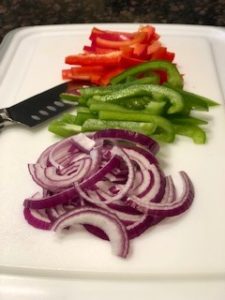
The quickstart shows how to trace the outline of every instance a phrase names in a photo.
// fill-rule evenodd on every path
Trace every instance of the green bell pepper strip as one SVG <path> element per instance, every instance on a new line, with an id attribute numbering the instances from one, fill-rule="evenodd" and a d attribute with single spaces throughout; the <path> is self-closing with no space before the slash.
<path id="1" fill-rule="evenodd" d="M 59 136 L 64 137 L 68 137 L 77 133 L 81 132 L 82 127 L 78 125 L 64 122 L 65 121 L 58 120 L 54 120 L 49 124 L 48 129 L 49 131 Z"/>
<path id="2" fill-rule="evenodd" d="M 178 70 L 175 64 L 171 63 L 167 61 L 159 60 L 154 60 L 156 61 L 152 61 L 140 64 L 134 67 L 128 69 L 115 77 L 114 76 L 111 80 L 111 85 L 115 85 L 124 81 L 128 78 L 127 77 L 136 75 L 144 73 L 144 72 L 152 70 L 153 71 L 159 70 L 163 70 L 167 72 L 168 80 L 167 78 L 167 83 L 172 87 L 182 88 L 183 86 L 183 79 Z"/>
<path id="3" fill-rule="evenodd" d="M 92 113 L 96 113 L 103 110 L 106 111 L 122 112 L 131 113 L 135 113 L 139 112 L 140 113 L 147 114 L 160 115 L 163 111 L 165 104 L 165 102 L 158 102 L 152 101 L 150 102 L 149 102 L 145 109 L 139 111 L 126 108 L 117 104 L 109 103 L 95 102 L 89 106 L 89 108 Z"/>
<path id="4" fill-rule="evenodd" d="M 96 103 L 109 103 L 113 104 L 118 105 L 127 109 L 131 109 L 140 111 L 141 110 L 145 109 L 146 105 L 152 100 L 151 97 L 147 96 L 137 97 L 133 97 L 118 99 L 110 101 L 105 102 L 102 102 L 102 97 L 96 95 L 92 97 L 94 98 L 89 98 L 87 102 L 87 106 L 89 106 Z"/>
<path id="5" fill-rule="evenodd" d="M 94 87 L 82 88 L 79 90 L 80 92 L 81 97 L 85 99 L 88 98 L 92 97 L 96 95 L 103 96 L 101 95 L 106 95 L 111 93 L 125 88 L 135 84 L 159 84 L 159 77 L 156 75 L 155 75 L 151 77 L 146 77 L 138 79 L 133 80 L 122 84 L 114 85 L 110 85 L 103 87 Z"/>
<path id="6" fill-rule="evenodd" d="M 98 113 L 100 111 L 104 110 L 104 111 L 121 112 L 128 112 L 126 113 L 133 112 L 137 112 L 134 110 L 130 110 L 119 105 L 111 103 L 109 103 L 95 102 L 89 106 L 90 111 L 93 113 Z"/>
<path id="7" fill-rule="evenodd" d="M 186 117 L 180 116 L 169 116 L 168 118 L 173 124 L 190 125 L 205 125 L 209 123 L 205 120 L 204 120 L 197 118 L 189 116 L 184 116 Z"/>
<path id="8" fill-rule="evenodd" d="M 99 114 L 99 120 L 103 120 L 124 121 L 145 122 L 154 124 L 161 132 L 156 136 L 155 137 L 160 140 L 164 142 L 173 142 L 175 137 L 174 129 L 172 125 L 168 120 L 164 118 L 159 116 L 153 115 L 144 114 L 135 112 L 135 113 L 114 112 L 104 111 L 100 111 Z"/>
<path id="9" fill-rule="evenodd" d="M 60 95 L 60 99 L 63 101 L 75 102 L 79 102 L 79 100 L 80 96 L 78 95 L 77 95 L 70 93 L 61 93 Z"/>
<path id="10" fill-rule="evenodd" d="M 159 101 L 161 102 L 153 101 L 153 100 L 149 102 L 145 107 L 145 108 L 144 112 L 147 113 L 154 115 L 163 115 L 165 113 L 166 109 L 166 104 L 168 104 L 164 101 Z"/>
<path id="11" fill-rule="evenodd" d="M 172 88 L 176 91 L 181 94 L 184 100 L 185 106 L 188 106 L 193 109 L 203 111 L 208 111 L 210 107 L 218 106 L 220 104 L 215 101 L 203 96 L 190 92 L 184 90 L 179 88 Z M 171 87 L 170 85 L 166 83 L 165 86 L 170 87 Z"/>
<path id="12" fill-rule="evenodd" d="M 186 136 L 192 138 L 193 142 L 197 144 L 205 144 L 206 142 L 206 135 L 205 131 L 196 125 L 187 125 L 175 124 L 177 125 L 173 125 L 176 134 Z"/>
<path id="13" fill-rule="evenodd" d="M 66 123 L 75 124 L 76 120 L 76 115 L 69 113 L 64 113 L 60 118 L 59 120 Z"/>
<path id="14" fill-rule="evenodd" d="M 161 94 L 166 100 L 168 99 L 170 106 L 167 112 L 170 114 L 176 113 L 181 111 L 184 107 L 183 99 L 181 95 L 177 92 L 170 88 L 160 85 L 147 84 L 145 85 L 133 85 L 121 90 L 117 91 L 113 93 L 101 96 L 102 97 L 95 98 L 95 95 L 93 98 L 99 101 L 106 102 L 120 101 L 123 99 L 133 98 L 136 97 L 141 100 L 143 96 L 154 97 L 154 93 Z"/>
<path id="15" fill-rule="evenodd" d="M 111 128 L 114 129 L 123 129 L 137 132 L 142 133 L 149 136 L 153 134 L 156 128 L 154 124 L 152 123 L 139 122 L 119 121 L 108 121 L 96 119 L 89 119 L 84 122 L 84 123 L 81 130 L 85 132 L 102 130 Z"/>
<path id="16" fill-rule="evenodd" d="M 98 117 L 91 113 L 78 112 L 76 117 L 75 124 L 78 125 L 82 125 L 85 121 L 89 119 L 94 119 Z"/>
<path id="17" fill-rule="evenodd" d="M 218 103 L 212 100 L 202 96 L 189 92 L 182 90 L 178 90 L 178 92 L 180 92 L 183 97 L 185 102 L 193 108 L 197 110 L 201 110 L 208 111 L 209 108 L 215 106 L 219 105 Z"/>
<path id="18" fill-rule="evenodd" d="M 88 107 L 82 106 L 78 106 L 76 109 L 77 113 L 90 113 L 90 109 Z"/>

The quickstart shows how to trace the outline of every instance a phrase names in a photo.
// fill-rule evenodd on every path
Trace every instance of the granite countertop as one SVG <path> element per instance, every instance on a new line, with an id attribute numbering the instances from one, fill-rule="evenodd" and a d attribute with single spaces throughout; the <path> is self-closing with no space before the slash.
<path id="1" fill-rule="evenodd" d="M 114 0 L 43 0 L 36 1 L 26 0 L 6 0 L 0 2 L 0 42 L 7 32 L 15 28 L 25 26 L 59 24 L 94 23 L 117 23 L 122 22 L 135 23 L 160 23 L 183 24 L 193 24 L 204 25 L 225 26 L 225 13 L 224 15 L 225 0 L 188 0 L 144 0 L 140 1 L 136 0 L 122 0 L 118 1 Z"/>

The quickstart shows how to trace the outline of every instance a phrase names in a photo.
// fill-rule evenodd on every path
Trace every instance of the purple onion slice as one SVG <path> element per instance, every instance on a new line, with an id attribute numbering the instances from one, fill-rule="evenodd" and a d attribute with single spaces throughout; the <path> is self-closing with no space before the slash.
<path id="1" fill-rule="evenodd" d="M 38 210 L 34 210 L 27 207 L 25 207 L 23 213 L 24 213 L 24 217 L 27 221 L 29 224 L 38 229 L 46 230 L 50 230 L 52 226 L 52 222 L 49 218 L 45 211 Z"/>
<path id="2" fill-rule="evenodd" d="M 54 207 L 61 204 L 68 204 L 74 201 L 75 198 L 78 202 L 77 196 L 78 196 L 77 192 L 74 187 L 71 187 L 60 192 L 55 194 L 39 198 L 33 198 L 35 197 L 28 198 L 24 200 L 24 206 L 33 209 L 42 209 Z"/>
<path id="3" fill-rule="evenodd" d="M 142 211 L 144 211 L 152 215 L 157 215 L 163 217 L 175 216 L 182 213 L 188 209 L 192 203 L 194 198 L 194 188 L 192 183 L 188 175 L 183 171 L 181 171 L 180 174 L 183 182 L 183 186 L 184 186 L 182 195 L 173 201 L 167 202 L 168 201 L 163 201 L 163 203 L 159 202 L 160 203 L 154 203 L 150 201 L 142 201 L 142 199 L 137 197 L 138 196 L 132 196 L 126 199 L 127 204 L 137 208 Z"/>
<path id="4" fill-rule="evenodd" d="M 85 207 L 87 208 L 82 208 L 78 209 L 68 212 L 60 217 L 54 222 L 51 229 L 57 232 L 61 232 L 65 228 L 69 227 L 75 224 L 89 224 L 97 227 L 104 231 L 108 237 L 111 243 L 112 250 L 115 255 L 125 258 L 127 256 L 129 248 L 129 242 L 125 227 L 118 218 L 114 215 L 104 210 L 95 208 Z"/>
<path id="5" fill-rule="evenodd" d="M 147 136 L 140 133 L 135 132 L 126 130 L 116 129 L 105 129 L 107 130 L 96 131 L 98 132 L 94 133 L 93 138 L 94 140 L 98 139 L 102 139 L 107 140 L 107 139 L 114 140 L 122 140 L 123 142 L 127 141 L 136 144 L 140 145 L 149 150 L 153 153 L 155 154 L 158 152 L 159 148 L 159 144 L 154 140 Z"/>

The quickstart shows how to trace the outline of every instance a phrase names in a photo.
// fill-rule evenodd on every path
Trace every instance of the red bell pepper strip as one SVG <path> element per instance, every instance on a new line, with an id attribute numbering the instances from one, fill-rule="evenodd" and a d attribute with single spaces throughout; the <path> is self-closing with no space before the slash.
<path id="1" fill-rule="evenodd" d="M 131 46 L 131 47 L 133 50 L 133 55 L 141 58 L 146 56 L 147 46 L 147 44 L 137 43 Z"/>
<path id="2" fill-rule="evenodd" d="M 167 51 L 167 48 L 163 47 L 161 47 L 151 55 L 151 60 L 165 60 L 172 61 L 174 58 L 175 54 Z"/>
<path id="3" fill-rule="evenodd" d="M 63 69 L 62 72 L 62 76 L 63 80 L 67 80 L 72 78 L 72 74 L 71 69 Z"/>
<path id="4" fill-rule="evenodd" d="M 66 56 L 65 63 L 72 65 L 80 65 L 84 66 L 102 65 L 102 66 L 109 65 L 114 66 L 119 64 L 121 59 L 121 56 L 122 52 L 120 51 L 116 51 L 112 52 L 103 54 L 97 54 L 93 53 L 87 54 L 88 53 L 82 54 Z"/>
<path id="5" fill-rule="evenodd" d="M 102 37 L 101 38 L 113 41 L 121 41 L 128 40 L 134 38 L 134 37 L 136 33 L 122 32 L 113 31 L 105 30 L 101 30 L 95 27 L 92 30 L 91 34 L 89 38 L 92 42 L 93 41 L 98 37 Z"/>
<path id="6" fill-rule="evenodd" d="M 118 75 L 125 70 L 125 68 L 118 66 L 120 67 L 117 67 L 110 69 L 104 71 L 103 74 L 99 80 L 99 84 L 104 86 L 108 85 L 112 78 Z"/>
<path id="7" fill-rule="evenodd" d="M 71 70 L 72 75 L 72 79 L 83 80 L 88 80 L 93 83 L 98 84 L 100 79 L 104 73 L 104 67 L 102 66 L 83 66 L 81 67 L 72 67 Z"/>
<path id="8" fill-rule="evenodd" d="M 157 40 L 158 41 L 155 41 L 151 44 L 148 46 L 147 50 L 147 54 L 150 55 L 157 51 L 159 51 L 157 50 L 161 47 L 161 43 Z"/>
<path id="9" fill-rule="evenodd" d="M 131 56 L 122 55 L 121 60 L 121 64 L 125 69 L 130 67 L 135 66 L 144 62 L 146 62 L 146 60 L 144 60 L 136 58 L 130 57 Z"/>
<path id="10" fill-rule="evenodd" d="M 106 48 L 102 48 L 98 47 L 91 45 L 93 46 L 84 46 L 83 49 L 85 52 L 99 54 L 103 54 L 110 53 L 116 50 L 114 49 Z"/>
<path id="11" fill-rule="evenodd" d="M 89 74 L 96 73 L 102 73 L 104 71 L 104 67 L 102 66 L 83 66 L 81 67 L 72 67 L 71 70 L 72 74 L 75 75 Z"/>
<path id="12" fill-rule="evenodd" d="M 165 56 L 164 59 L 172 62 L 173 61 L 175 57 L 175 53 L 174 53 L 167 51 Z"/>
<path id="13" fill-rule="evenodd" d="M 144 32 L 137 32 L 137 33 L 133 39 L 129 40 L 121 41 L 117 41 L 107 40 L 100 37 L 97 37 L 95 41 L 95 45 L 99 46 L 100 47 L 107 48 L 120 49 L 125 46 L 129 46 L 136 43 L 141 43 L 146 37 L 146 33 Z"/>
<path id="14" fill-rule="evenodd" d="M 149 25 L 144 25 L 146 26 L 142 26 L 139 30 L 141 32 L 145 32 L 146 34 L 146 38 L 145 42 L 147 42 L 149 44 L 153 42 L 154 41 L 158 40 L 160 36 L 155 32 L 155 28 L 153 26 Z"/>
<path id="15" fill-rule="evenodd" d="M 63 70 L 62 72 L 62 76 L 64 80 L 70 80 L 85 81 L 89 81 L 96 84 L 99 84 L 99 81 L 103 73 L 104 68 L 99 66 L 95 66 L 93 67 L 81 67 L 71 68 L 67 70 Z"/>

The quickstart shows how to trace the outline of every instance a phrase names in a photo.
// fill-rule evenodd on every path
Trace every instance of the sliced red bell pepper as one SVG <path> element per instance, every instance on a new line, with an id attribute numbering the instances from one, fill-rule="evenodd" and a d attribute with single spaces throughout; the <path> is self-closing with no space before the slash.
<path id="1" fill-rule="evenodd" d="M 175 54 L 171 52 L 169 52 L 168 53 L 167 48 L 163 47 L 161 47 L 151 55 L 151 60 L 164 60 L 173 61 L 173 60 L 175 56 Z"/>
<path id="2" fill-rule="evenodd" d="M 173 61 L 175 57 L 175 53 L 167 51 L 165 55 L 165 60 L 171 61 L 172 62 Z"/>
<path id="3" fill-rule="evenodd" d="M 164 47 L 160 47 L 158 50 L 153 53 L 152 52 L 151 59 L 154 60 L 164 60 L 164 59 L 166 55 L 167 49 Z"/>
<path id="4" fill-rule="evenodd" d="M 156 32 L 154 27 L 149 25 L 144 26 L 140 27 L 138 31 L 130 33 L 104 30 L 94 27 L 90 35 L 91 45 L 83 47 L 84 52 L 80 54 L 67 56 L 65 59 L 65 63 L 76 66 L 62 72 L 63 79 L 78 80 L 78 82 L 83 80 L 100 85 L 106 85 L 110 82 L 111 78 L 116 76 L 126 69 L 151 60 L 164 60 L 173 61 L 175 54 L 166 50 L 168 49 L 162 46 L 159 40 L 159 36 Z M 167 80 L 165 72 L 160 72 L 161 83 Z"/>
<path id="5" fill-rule="evenodd" d="M 72 74 L 71 69 L 63 69 L 62 72 L 62 76 L 63 80 L 67 80 L 72 78 Z"/>
<path id="6" fill-rule="evenodd" d="M 147 54 L 150 55 L 154 53 L 159 50 L 160 46 L 161 48 L 161 43 L 157 40 L 155 41 L 151 44 L 148 46 L 147 50 Z"/>
<path id="7" fill-rule="evenodd" d="M 83 49 L 85 52 L 99 54 L 103 54 L 110 53 L 114 51 L 115 51 L 115 49 L 105 48 L 103 48 L 97 47 L 93 45 L 91 46 L 84 46 Z"/>
<path id="8" fill-rule="evenodd" d="M 95 45 L 96 45 L 99 47 L 105 48 L 120 49 L 123 47 L 132 45 L 136 43 L 141 43 L 146 37 L 146 33 L 144 32 L 137 32 L 137 33 L 133 39 L 122 41 L 117 41 L 107 40 L 100 37 L 97 37 L 95 41 Z"/>
<path id="9" fill-rule="evenodd" d="M 126 69 L 124 68 L 119 66 L 111 69 L 106 70 L 108 69 L 106 69 L 103 73 L 103 74 L 100 79 L 99 82 L 99 84 L 104 85 L 108 85 L 111 79 L 114 77 L 118 75 Z"/>
<path id="10" fill-rule="evenodd" d="M 74 55 L 67 56 L 65 60 L 65 63 L 72 65 L 92 66 L 93 65 L 103 65 L 101 66 L 109 65 L 114 66 L 119 64 L 121 59 L 121 56 L 122 52 L 120 51 L 115 51 L 109 53 L 101 54 L 89 53 Z"/>
<path id="11" fill-rule="evenodd" d="M 96 38 L 101 37 L 101 38 L 113 41 L 122 41 L 132 39 L 135 35 L 137 33 L 121 32 L 105 30 L 101 30 L 95 27 L 92 30 L 91 34 L 89 38 L 90 40 L 94 41 Z"/>
<path id="12" fill-rule="evenodd" d="M 121 60 L 121 66 L 125 68 L 125 69 L 139 64 L 147 61 L 145 60 L 144 60 L 128 56 L 124 55 L 122 55 Z"/>
<path id="13" fill-rule="evenodd" d="M 146 26 L 142 26 L 139 30 L 141 32 L 145 32 L 146 34 L 146 38 L 145 42 L 147 42 L 149 44 L 153 42 L 154 41 L 158 40 L 161 37 L 155 32 L 155 28 L 153 26 L 149 25 L 144 25 Z"/>
<path id="14" fill-rule="evenodd" d="M 71 72 L 74 76 L 75 75 L 90 74 L 95 73 L 101 74 L 104 70 L 104 67 L 102 66 L 83 66 L 81 67 L 73 67 L 71 68 Z"/>
<path id="15" fill-rule="evenodd" d="M 131 47 L 133 50 L 133 55 L 138 57 L 139 58 L 144 58 L 146 56 L 147 44 L 143 43 L 137 43 L 131 46 Z"/>
<path id="16" fill-rule="evenodd" d="M 101 78 L 102 74 L 95 73 L 79 74 L 73 74 L 72 70 L 70 69 L 68 70 L 63 70 L 62 72 L 62 76 L 64 80 L 71 80 L 82 81 L 89 82 L 97 84 L 99 84 L 99 82 Z"/>
<path id="17" fill-rule="evenodd" d="M 72 75 L 72 79 L 82 80 L 86 80 L 96 84 L 98 84 L 100 79 L 104 73 L 104 67 L 102 66 L 82 66 L 80 67 L 72 67 L 71 70 Z"/>
<path id="18" fill-rule="evenodd" d="M 62 73 L 63 79 L 69 79 L 81 81 L 89 81 L 93 83 L 99 83 L 99 81 L 103 73 L 104 69 L 102 66 L 98 66 L 88 67 L 84 66 L 86 67 L 73 67 L 67 70 L 63 70 Z"/>

